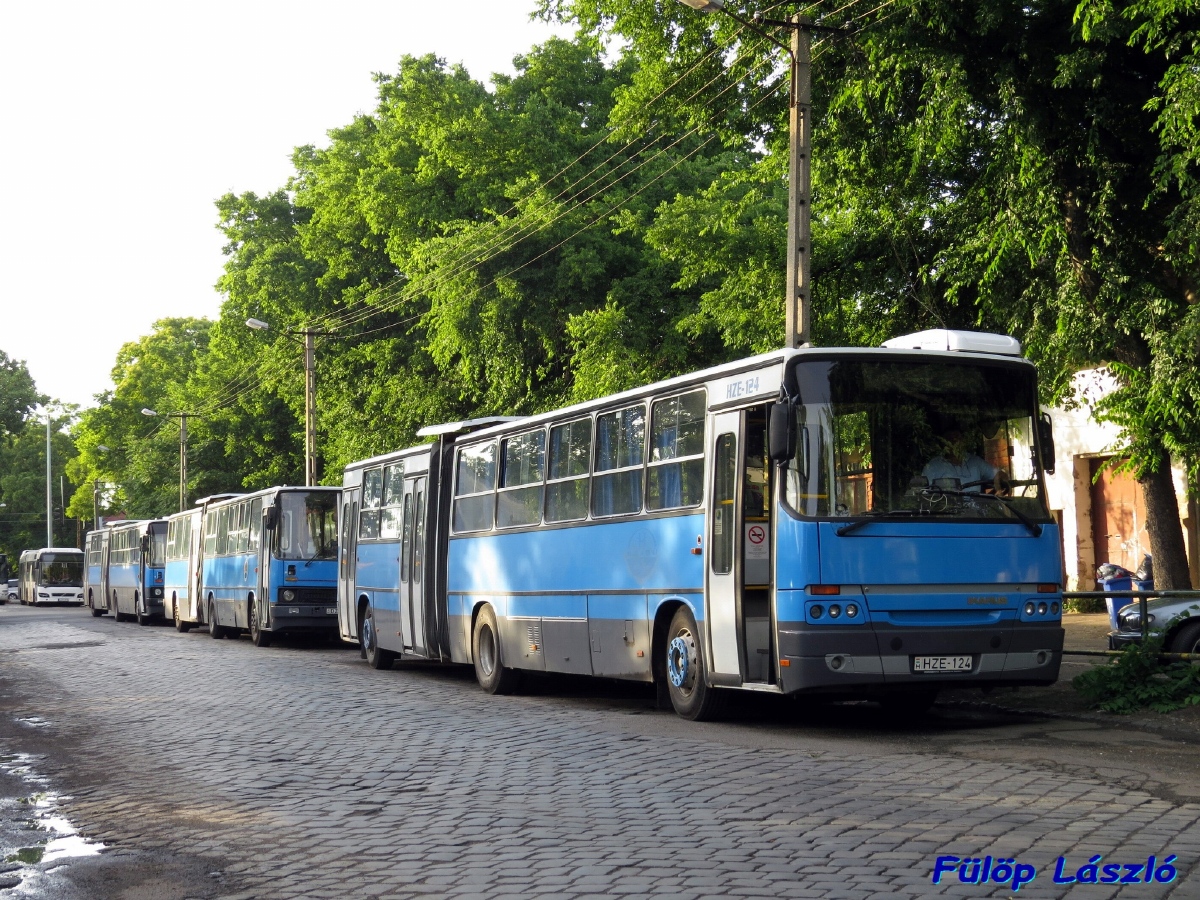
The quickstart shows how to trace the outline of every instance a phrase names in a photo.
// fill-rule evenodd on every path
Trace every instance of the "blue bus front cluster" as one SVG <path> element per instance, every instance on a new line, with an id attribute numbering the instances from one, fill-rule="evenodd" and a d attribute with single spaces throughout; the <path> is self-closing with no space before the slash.
<path id="1" fill-rule="evenodd" d="M 485 691 L 511 692 L 524 672 L 579 674 L 654 682 L 661 700 L 693 720 L 713 716 L 735 690 L 875 699 L 907 711 L 929 704 L 942 688 L 1048 684 L 1057 680 L 1063 641 L 1059 534 L 1048 508 L 1043 472 L 1054 469 L 1052 434 L 1038 407 L 1036 372 L 1010 337 L 941 331 L 906 336 L 877 349 L 800 349 L 774 352 L 535 416 L 466 420 L 422 430 L 428 443 L 350 464 L 341 488 L 287 487 L 209 498 L 164 520 L 115 524 L 90 535 L 85 591 L 93 613 L 170 618 L 181 631 L 204 624 L 214 638 L 245 630 L 261 646 L 282 632 L 338 632 L 379 669 L 406 658 L 472 665 Z"/>

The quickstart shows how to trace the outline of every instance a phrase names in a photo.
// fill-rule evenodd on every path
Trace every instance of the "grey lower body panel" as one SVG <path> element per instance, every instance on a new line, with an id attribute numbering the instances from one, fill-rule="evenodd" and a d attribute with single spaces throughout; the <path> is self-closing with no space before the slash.
<path id="1" fill-rule="evenodd" d="M 785 692 L 862 693 L 920 688 L 985 687 L 1053 684 L 1058 678 L 1064 634 L 1061 626 L 1029 626 L 1016 622 L 1006 628 L 913 627 L 864 626 L 815 628 L 802 622 L 780 622 L 779 629 L 780 660 L 788 663 L 780 668 L 782 687 Z M 957 657 L 970 656 L 971 670 L 922 672 L 915 669 L 915 657 Z"/>
<path id="2" fill-rule="evenodd" d="M 338 632 L 338 618 L 336 614 L 327 614 L 326 609 L 336 609 L 335 606 L 320 606 L 285 604 L 272 604 L 270 626 L 267 630 L 274 634 L 287 633 L 326 633 L 335 636 Z"/>

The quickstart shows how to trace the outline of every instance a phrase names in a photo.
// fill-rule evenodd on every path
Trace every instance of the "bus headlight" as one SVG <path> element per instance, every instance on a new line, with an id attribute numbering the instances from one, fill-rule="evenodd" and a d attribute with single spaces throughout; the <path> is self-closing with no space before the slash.
<path id="1" fill-rule="evenodd" d="M 286 589 L 282 592 L 282 596 L 285 601 L 290 602 L 294 600 L 296 596 L 295 591 L 290 589 Z"/>
<path id="2" fill-rule="evenodd" d="M 1038 603 L 1038 615 L 1045 615 L 1048 610 L 1048 605 L 1044 602 Z"/>
<path id="3" fill-rule="evenodd" d="M 856 604 L 850 603 L 845 608 L 845 612 L 848 618 L 855 618 L 858 613 L 858 608 Z"/>
<path id="4" fill-rule="evenodd" d="M 1036 604 L 1032 601 L 1030 601 L 1025 604 L 1024 611 L 1027 616 L 1033 616 L 1036 611 Z"/>
<path id="5" fill-rule="evenodd" d="M 820 605 L 814 605 L 810 607 L 810 612 L 811 616 L 815 619 L 821 618 L 824 612 L 824 608 Z"/>
<path id="6" fill-rule="evenodd" d="M 1060 608 L 1058 602 L 1053 602 L 1050 607 L 1050 611 L 1052 615 L 1058 615 Z"/>
<path id="7" fill-rule="evenodd" d="M 841 614 L 842 611 L 840 605 L 834 604 L 830 606 L 828 611 L 831 618 L 838 618 Z"/>

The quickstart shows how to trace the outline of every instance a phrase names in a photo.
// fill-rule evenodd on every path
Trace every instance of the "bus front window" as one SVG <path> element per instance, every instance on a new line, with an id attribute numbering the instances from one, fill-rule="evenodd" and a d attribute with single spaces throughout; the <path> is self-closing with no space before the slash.
<path id="1" fill-rule="evenodd" d="M 279 510 L 277 547 L 280 558 L 309 560 L 324 559 L 337 559 L 337 495 L 332 492 L 317 492 L 307 493 L 294 491 L 280 494 L 278 502 Z"/>
<path id="2" fill-rule="evenodd" d="M 788 504 L 802 515 L 818 517 L 851 517 L 865 514 L 987 520 L 1025 517 L 1040 521 L 1049 520 L 1035 442 L 1037 410 L 1033 369 L 1027 365 L 939 359 L 884 360 L 861 357 L 837 360 L 798 360 L 791 371 L 798 435 L 796 456 L 789 463 L 785 493 Z"/>
<path id="3" fill-rule="evenodd" d="M 41 558 L 41 585 L 55 587 L 82 587 L 84 565 L 82 556 L 77 557 L 73 556 L 66 557 L 53 554 L 44 554 Z"/>
<path id="4" fill-rule="evenodd" d="M 149 555 L 148 566 L 153 567 L 161 567 L 165 565 L 167 539 L 166 524 L 152 526 L 149 535 Z"/>

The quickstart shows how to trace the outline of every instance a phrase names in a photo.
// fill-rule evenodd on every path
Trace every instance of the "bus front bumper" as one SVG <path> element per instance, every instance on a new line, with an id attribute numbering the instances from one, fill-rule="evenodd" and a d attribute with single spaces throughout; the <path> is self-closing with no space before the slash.
<path id="1" fill-rule="evenodd" d="M 802 622 L 779 623 L 781 688 L 788 693 L 805 691 L 862 693 L 866 688 L 917 687 L 990 687 L 1053 684 L 1058 678 L 1064 635 L 1061 625 L 1016 625 L 1007 629 L 851 627 L 814 628 Z"/>
<path id="2" fill-rule="evenodd" d="M 271 633 L 300 632 L 338 634 L 337 608 L 335 603 L 318 605 L 277 603 L 272 605 L 270 628 Z"/>

